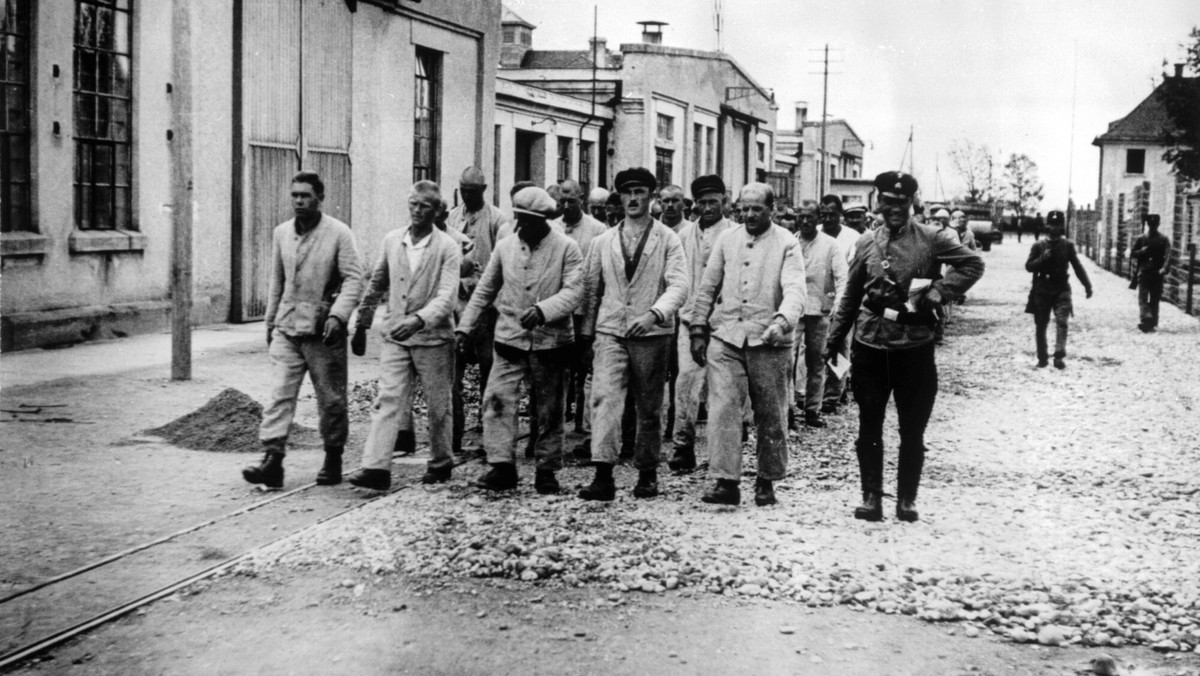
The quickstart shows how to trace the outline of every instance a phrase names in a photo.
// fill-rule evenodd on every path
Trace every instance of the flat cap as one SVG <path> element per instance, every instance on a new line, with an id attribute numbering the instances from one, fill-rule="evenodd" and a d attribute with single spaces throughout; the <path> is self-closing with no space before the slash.
<path id="1" fill-rule="evenodd" d="M 691 184 L 691 192 L 694 199 L 699 199 L 701 195 L 714 192 L 719 193 L 724 196 L 726 192 L 726 185 L 719 175 L 711 174 L 698 177 Z"/>
<path id="2" fill-rule="evenodd" d="M 526 214 L 545 218 L 551 215 L 556 211 L 557 205 L 556 201 L 544 190 L 535 186 L 520 189 L 513 197 L 513 212 Z"/>
<path id="3" fill-rule="evenodd" d="M 1061 227 L 1065 227 L 1065 217 L 1064 212 L 1058 210 L 1054 210 L 1047 213 L 1046 222 L 1047 227 L 1053 227 L 1057 226 Z"/>
<path id="4" fill-rule="evenodd" d="M 859 214 L 866 215 L 868 210 L 865 205 L 857 205 L 855 206 L 847 207 L 843 213 L 843 215 Z"/>
<path id="5" fill-rule="evenodd" d="M 874 187 L 883 195 L 907 199 L 914 197 L 918 188 L 918 182 L 914 177 L 906 173 L 897 171 L 880 173 L 874 180 Z"/>
<path id="6" fill-rule="evenodd" d="M 1160 214 L 1147 214 L 1145 217 L 1145 222 L 1156 226 L 1160 224 Z"/>
<path id="7" fill-rule="evenodd" d="M 614 182 L 615 187 L 618 192 L 631 188 L 639 186 L 647 187 L 651 191 L 655 190 L 657 186 L 657 182 L 654 174 L 644 167 L 636 167 L 623 170 L 617 173 Z"/>
<path id="8" fill-rule="evenodd" d="M 609 196 L 609 191 L 601 187 L 596 187 L 591 190 L 588 195 L 588 202 L 594 204 L 599 204 L 604 202 Z"/>
<path id="9" fill-rule="evenodd" d="M 951 214 L 946 208 L 940 208 L 932 215 L 936 218 L 950 218 Z"/>

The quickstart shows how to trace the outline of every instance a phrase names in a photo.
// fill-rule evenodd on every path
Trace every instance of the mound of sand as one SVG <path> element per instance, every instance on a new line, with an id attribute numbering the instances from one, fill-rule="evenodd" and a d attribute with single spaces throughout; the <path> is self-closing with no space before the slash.
<path id="1" fill-rule="evenodd" d="M 196 410 L 160 427 L 144 431 L 143 434 L 159 437 L 175 446 L 196 450 L 220 452 L 257 452 L 261 450 L 258 431 L 263 415 L 263 406 L 246 394 L 236 389 L 227 388 Z M 293 424 L 290 435 L 289 445 L 321 444 L 319 434 L 310 428 Z"/>

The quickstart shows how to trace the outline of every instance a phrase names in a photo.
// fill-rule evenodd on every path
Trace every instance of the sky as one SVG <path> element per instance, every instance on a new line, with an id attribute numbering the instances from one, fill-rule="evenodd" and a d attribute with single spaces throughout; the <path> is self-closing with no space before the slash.
<path id="1" fill-rule="evenodd" d="M 1069 194 L 1079 206 L 1095 202 L 1100 154 L 1091 141 L 1142 101 L 1173 67 L 1182 60 L 1189 31 L 1200 24 L 1200 1 L 1194 0 L 719 0 L 723 14 L 722 47 L 763 86 L 775 92 L 780 129 L 794 125 L 794 101 L 807 101 L 810 121 L 821 119 L 823 48 L 830 46 L 828 115 L 846 120 L 865 143 L 864 176 L 897 169 L 907 154 L 926 201 L 961 195 L 963 185 L 947 154 L 959 139 L 986 145 L 1001 165 L 1011 154 L 1026 154 L 1037 163 L 1046 192 L 1043 209 L 1065 208 Z M 586 49 L 593 29 L 593 8 L 598 7 L 598 33 L 614 51 L 620 43 L 641 41 L 640 20 L 665 21 L 663 45 L 708 50 L 718 48 L 714 17 L 715 0 L 505 0 L 506 6 L 537 27 L 533 34 L 534 49 Z"/>

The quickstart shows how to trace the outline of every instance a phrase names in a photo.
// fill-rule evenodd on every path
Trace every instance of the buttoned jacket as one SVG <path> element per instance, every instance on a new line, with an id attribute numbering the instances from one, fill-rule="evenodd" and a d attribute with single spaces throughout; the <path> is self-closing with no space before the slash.
<path id="1" fill-rule="evenodd" d="M 806 240 L 802 235 L 797 238 L 801 246 L 805 266 L 807 295 L 804 314 L 815 316 L 829 315 L 836 306 L 845 288 L 848 269 L 848 264 L 843 252 L 836 239 L 819 230 L 812 241 Z"/>
<path id="2" fill-rule="evenodd" d="M 592 336 L 599 332 L 623 338 L 630 326 L 649 310 L 655 312 L 661 321 L 647 332 L 649 336 L 673 334 L 676 314 L 686 301 L 689 293 L 686 262 L 679 236 L 667 226 L 656 220 L 652 220 L 641 258 L 631 279 L 626 279 L 624 254 L 622 250 L 621 236 L 625 223 L 609 229 L 593 239 L 587 260 L 585 276 L 586 288 L 582 335 Z"/>
<path id="3" fill-rule="evenodd" d="M 278 329 L 284 334 L 298 337 L 323 333 L 326 316 L 333 315 L 346 325 L 363 292 L 363 272 L 354 236 L 346 224 L 326 214 L 322 214 L 316 226 L 304 234 L 297 234 L 294 218 L 276 226 L 273 232 L 271 276 L 265 320 L 268 327 Z"/>
<path id="4" fill-rule="evenodd" d="M 702 279 L 705 266 L 711 254 L 713 246 L 718 236 L 732 226 L 731 222 L 724 218 L 706 228 L 702 228 L 698 222 L 687 222 L 679 232 L 680 239 L 684 250 L 688 271 L 689 298 L 679 313 L 684 324 L 689 323 L 698 289 Z"/>
<path id="5" fill-rule="evenodd" d="M 788 345 L 794 342 L 794 330 L 804 312 L 806 291 L 804 257 L 798 240 L 783 227 L 773 224 L 756 237 L 750 234 L 743 225 L 736 225 L 719 235 L 704 271 L 703 277 L 693 308 L 690 323 L 692 332 L 702 331 L 706 325 L 710 327 L 712 335 L 737 348 L 762 346 L 761 334 L 776 317 L 782 317 L 786 324 L 785 340 Z"/>
<path id="6" fill-rule="evenodd" d="M 487 307 L 494 305 L 498 313 L 494 337 L 496 342 L 523 350 L 534 351 L 556 348 L 573 342 L 575 334 L 572 314 L 584 297 L 583 258 L 578 245 L 566 235 L 551 229 L 534 248 L 517 236 L 505 237 L 499 241 L 463 313 L 459 328 L 460 333 L 472 331 Z M 531 329 L 522 328 L 519 317 L 532 306 L 539 307 L 545 320 L 543 324 Z"/>
<path id="7" fill-rule="evenodd" d="M 435 227 L 429 235 L 429 242 L 418 263 L 416 270 L 410 269 L 408 257 L 408 235 L 411 229 L 407 226 L 389 232 L 384 238 L 381 252 L 374 267 L 368 288 L 359 309 L 357 326 L 365 328 L 371 326 L 376 308 L 383 296 L 387 295 L 387 316 L 381 331 L 383 339 L 405 346 L 436 346 L 453 340 L 456 303 L 463 249 L 455 238 Z M 413 315 L 418 316 L 425 323 L 420 330 L 405 340 L 398 341 L 391 337 L 402 321 Z"/>
<path id="8" fill-rule="evenodd" d="M 473 242 L 475 259 L 481 269 L 486 269 L 497 242 L 500 238 L 500 230 L 511 221 L 502 210 L 485 202 L 479 211 L 469 212 L 464 204 L 452 209 L 447 216 L 446 227 L 456 230 L 467 236 Z"/>

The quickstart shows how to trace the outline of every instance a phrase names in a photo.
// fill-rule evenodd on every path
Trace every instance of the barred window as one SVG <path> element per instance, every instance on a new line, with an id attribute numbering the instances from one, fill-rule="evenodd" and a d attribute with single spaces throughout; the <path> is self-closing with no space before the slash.
<path id="1" fill-rule="evenodd" d="M 0 12 L 0 107 L 3 113 L 0 123 L 0 231 L 9 232 L 33 230 L 30 208 L 30 83 L 29 66 L 31 53 L 30 38 L 31 0 L 7 0 Z"/>
<path id="2" fill-rule="evenodd" d="M 656 148 L 656 179 L 660 187 L 672 184 L 673 168 L 673 161 L 674 151 L 668 149 Z"/>
<path id="3" fill-rule="evenodd" d="M 75 198 L 76 225 L 82 229 L 134 229 L 131 201 L 132 189 L 132 30 L 132 0 L 76 0 L 74 64 Z"/>
<path id="4" fill-rule="evenodd" d="M 579 168 L 578 179 L 585 198 L 591 189 L 591 184 L 590 180 L 592 173 L 592 142 L 581 142 L 579 150 Z"/>
<path id="5" fill-rule="evenodd" d="M 439 181 L 439 159 L 441 108 L 441 54 L 435 51 L 417 47 L 416 55 L 413 181 L 426 180 Z"/>
<path id="6" fill-rule="evenodd" d="M 570 178 L 571 162 L 572 139 L 568 137 L 563 137 L 559 136 L 557 142 L 557 181 L 561 182 Z"/>

